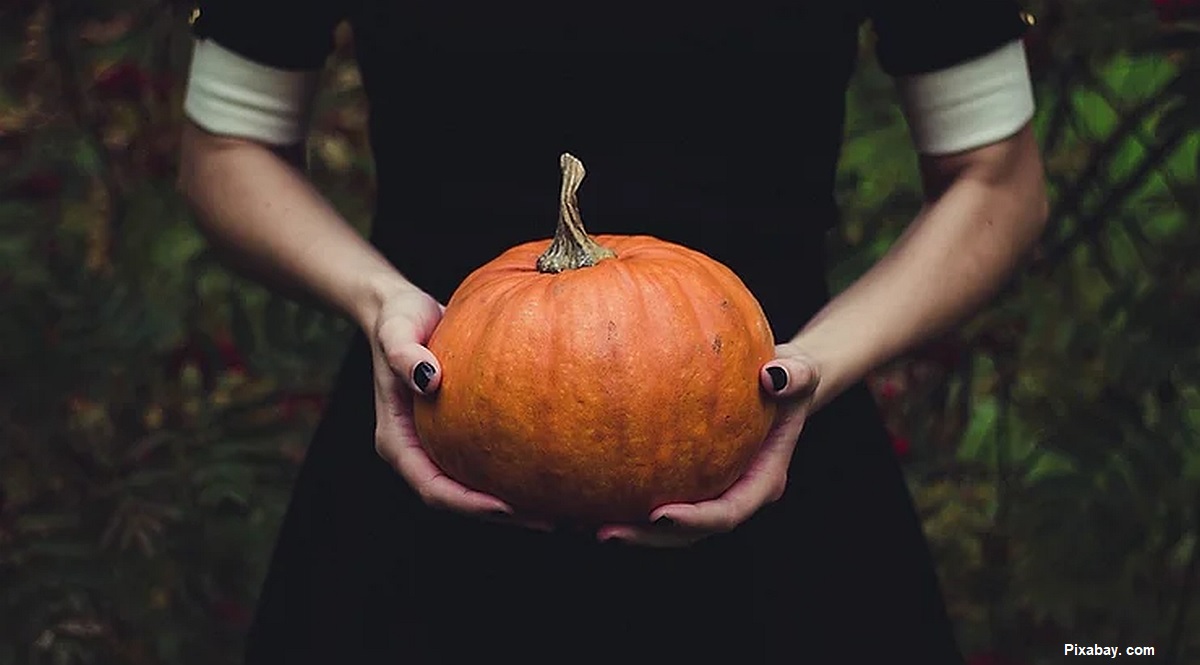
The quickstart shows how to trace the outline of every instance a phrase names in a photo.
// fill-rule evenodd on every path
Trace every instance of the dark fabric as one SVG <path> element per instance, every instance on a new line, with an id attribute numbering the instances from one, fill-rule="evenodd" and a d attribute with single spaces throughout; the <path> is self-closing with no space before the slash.
<path id="1" fill-rule="evenodd" d="M 211 38 L 236 53 L 265 65 L 288 70 L 311 70 L 321 67 L 333 50 L 334 29 L 347 15 L 352 3 L 321 0 L 199 0 L 197 7 L 199 13 L 192 25 L 192 34 L 199 39 Z"/>
<path id="2" fill-rule="evenodd" d="M 592 233 L 644 233 L 688 245 L 732 265 L 763 302 L 781 339 L 801 327 L 812 289 L 775 288 L 782 275 L 801 284 L 820 284 L 821 276 L 814 268 L 822 252 L 824 231 L 837 222 L 833 186 L 844 111 L 844 91 L 855 61 L 860 15 L 834 3 L 757 2 L 729 13 L 723 6 L 681 2 L 600 4 L 563 11 L 562 5 L 536 2 L 488 6 L 476 13 L 430 0 L 417 3 L 374 3 L 355 18 L 359 62 L 372 105 L 371 132 L 380 186 L 374 237 L 410 278 L 444 300 L 467 272 L 517 242 L 550 236 L 556 223 L 559 153 L 570 150 L 588 169 L 579 196 L 585 222 Z M 455 253 L 437 251 L 454 243 Z"/>
<path id="3" fill-rule="evenodd" d="M 884 662 L 959 663 L 919 524 L 867 391 L 858 387 L 812 418 L 799 444 L 786 497 L 737 531 L 682 552 L 595 545 L 581 538 L 548 535 L 476 523 L 424 510 L 402 480 L 374 454 L 372 401 L 365 341 L 358 339 L 350 353 L 335 399 L 313 442 L 283 527 L 251 636 L 248 661 L 254 665 L 286 663 L 633 663 L 875 663 Z"/>
<path id="4" fill-rule="evenodd" d="M 883 70 L 894 76 L 900 76 L 932 72 L 981 56 L 1023 35 L 1028 28 L 1021 15 L 1021 6 L 1013 0 L 867 0 L 867 11 L 877 36 L 876 53 Z"/>
<path id="5" fill-rule="evenodd" d="M 411 280 L 444 302 L 469 272 L 514 244 L 551 235 L 556 217 L 559 153 L 570 150 L 589 170 L 579 195 L 583 218 L 592 233 L 648 233 L 702 250 L 735 269 L 763 304 L 778 339 L 790 338 L 827 300 L 822 234 L 838 220 L 832 192 L 843 123 L 845 89 L 856 60 L 859 28 L 869 17 L 880 34 L 880 54 L 893 72 L 922 71 L 972 58 L 1015 35 L 1016 6 L 999 2 L 964 3 L 983 11 L 977 18 L 926 0 L 814 2 L 763 0 L 736 5 L 664 2 L 450 4 L 437 0 L 294 4 L 263 0 L 204 3 L 197 32 L 267 64 L 298 68 L 324 59 L 337 15 L 349 16 L 371 109 L 372 145 L 380 184 L 372 240 Z M 368 346 L 359 337 L 350 350 L 327 412 L 315 435 L 275 550 L 247 650 L 250 665 L 353 663 L 839 663 L 918 662 L 930 665 L 960 664 L 929 552 L 886 433 L 866 389 L 857 386 L 811 419 L 800 441 L 785 497 L 734 532 L 684 550 L 644 550 L 488 525 L 429 511 L 373 450 L 374 415 Z M 927 22 L 949 15 L 958 19 L 936 34 Z"/>

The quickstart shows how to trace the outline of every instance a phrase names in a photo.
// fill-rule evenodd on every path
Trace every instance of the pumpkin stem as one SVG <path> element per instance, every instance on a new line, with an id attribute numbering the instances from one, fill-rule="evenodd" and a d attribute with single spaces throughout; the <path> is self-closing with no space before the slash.
<path id="1" fill-rule="evenodd" d="M 585 173 L 582 163 L 569 153 L 564 153 L 560 159 L 562 175 L 559 216 L 555 235 L 549 247 L 538 259 L 536 266 L 540 273 L 556 273 L 592 266 L 602 260 L 617 256 L 613 251 L 596 243 L 586 232 L 578 207 L 576 193 Z"/>

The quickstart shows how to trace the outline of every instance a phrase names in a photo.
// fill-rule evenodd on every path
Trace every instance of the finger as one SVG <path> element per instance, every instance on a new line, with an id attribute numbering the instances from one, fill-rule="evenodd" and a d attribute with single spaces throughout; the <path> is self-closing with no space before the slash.
<path id="1" fill-rule="evenodd" d="M 508 504 L 496 497 L 470 489 L 447 476 L 432 460 L 421 445 L 410 417 L 410 409 L 404 400 L 389 397 L 383 407 L 391 410 L 391 417 L 377 419 L 376 434 L 376 448 L 378 453 L 392 466 L 428 506 L 480 516 L 491 513 L 511 515 L 514 511 Z"/>
<path id="2" fill-rule="evenodd" d="M 549 521 L 518 514 L 514 510 L 509 504 L 494 496 L 468 488 L 439 471 L 426 485 L 417 490 L 425 502 L 432 507 L 476 517 L 490 522 L 548 532 L 553 531 L 553 524 Z M 422 452 L 421 456 L 433 467 L 432 461 Z"/>
<path id="3" fill-rule="evenodd" d="M 382 444 L 385 438 L 381 436 L 387 423 L 383 422 L 385 418 L 389 421 L 402 417 L 406 417 L 411 411 L 411 405 L 407 397 L 403 398 L 397 391 L 397 382 L 394 375 L 389 367 L 377 357 L 374 362 L 374 376 L 377 426 L 376 431 L 376 438 L 377 450 L 382 453 Z"/>
<path id="4" fill-rule="evenodd" d="M 805 358 L 798 356 L 785 355 L 768 362 L 762 368 L 760 372 L 760 381 L 764 389 L 770 394 L 778 398 L 788 398 L 801 397 L 811 393 L 815 389 L 819 379 L 815 366 Z"/>
<path id="5" fill-rule="evenodd" d="M 441 378 L 440 363 L 431 351 L 423 345 L 411 342 L 397 344 L 390 348 L 385 346 L 384 350 L 386 360 L 391 370 L 398 376 L 403 377 L 405 385 L 411 390 L 419 394 L 426 395 L 434 394 L 440 386 Z"/>
<path id="6" fill-rule="evenodd" d="M 745 478 L 740 480 L 719 498 L 694 504 L 675 504 L 663 507 L 655 511 L 655 521 L 665 519 L 674 524 L 680 529 L 711 534 L 730 532 L 754 514 L 758 509 L 767 504 L 773 483 L 762 478 L 754 479 Z"/>
<path id="7" fill-rule="evenodd" d="M 682 503 L 663 505 L 651 512 L 650 519 L 652 523 L 672 523 L 681 529 L 709 533 L 721 533 L 730 531 L 742 523 L 764 506 L 780 499 L 786 487 L 787 473 L 799 431 L 797 426 L 789 425 L 772 432 L 747 471 L 725 492 L 715 499 L 694 503 Z"/>
<path id="8" fill-rule="evenodd" d="M 471 489 L 445 475 L 428 456 L 411 429 L 411 421 L 404 417 L 394 420 L 390 426 L 385 426 L 377 436 L 380 453 L 414 490 L 425 504 L 434 508 L 472 516 L 489 521 L 543 531 L 553 531 L 553 525 L 547 521 L 516 514 L 511 506 L 497 497 Z"/>
<path id="9" fill-rule="evenodd" d="M 782 495 L 783 481 L 764 474 L 752 477 L 743 477 L 719 498 L 692 504 L 673 504 L 661 507 L 654 512 L 654 521 L 666 520 L 682 529 L 707 533 L 725 533 L 731 531 L 755 514 L 758 510 Z"/>
<path id="10" fill-rule="evenodd" d="M 377 340 L 382 356 L 393 374 L 403 378 L 404 382 L 410 390 L 420 394 L 433 394 L 440 385 L 441 366 L 435 355 L 420 342 L 425 341 L 436 324 L 436 317 L 426 316 L 393 316 L 383 323 L 377 331 Z"/>
<path id="11" fill-rule="evenodd" d="M 502 517 L 515 515 L 515 511 L 509 504 L 494 496 L 475 490 L 470 489 L 441 472 L 421 450 L 409 448 L 401 464 L 418 478 L 411 485 L 425 503 L 431 507 L 477 517 L 498 519 Z"/>

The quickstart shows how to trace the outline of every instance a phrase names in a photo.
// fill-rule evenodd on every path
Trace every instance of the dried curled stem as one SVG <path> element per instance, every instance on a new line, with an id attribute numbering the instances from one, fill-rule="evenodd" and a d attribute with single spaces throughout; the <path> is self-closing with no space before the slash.
<path id="1" fill-rule="evenodd" d="M 596 243 L 586 232 L 578 206 L 576 193 L 585 175 L 585 170 L 580 160 L 565 152 L 560 159 L 562 174 L 559 215 L 555 236 L 546 251 L 538 258 L 536 266 L 538 271 L 544 273 L 556 273 L 592 266 L 600 261 L 617 256 L 613 251 Z"/>

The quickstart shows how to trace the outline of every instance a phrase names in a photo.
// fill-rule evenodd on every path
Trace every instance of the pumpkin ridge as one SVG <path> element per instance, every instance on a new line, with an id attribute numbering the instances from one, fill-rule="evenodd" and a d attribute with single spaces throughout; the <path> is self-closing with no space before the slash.
<path id="1" fill-rule="evenodd" d="M 643 295 L 631 278 L 625 260 L 608 261 L 608 271 L 615 274 L 617 298 L 609 297 L 604 300 L 606 335 L 603 342 L 608 347 L 607 354 L 615 367 L 602 378 L 608 386 L 607 391 L 614 403 L 610 432 L 620 458 L 627 460 L 635 459 L 641 442 L 634 441 L 637 435 L 631 421 L 631 416 L 640 400 L 642 382 L 637 368 L 641 365 L 640 353 L 630 353 L 622 360 L 622 352 L 631 340 L 627 339 L 631 320 L 645 320 L 647 310 Z M 631 303 L 635 309 L 632 315 L 622 311 L 622 306 L 629 307 Z M 623 387 L 618 384 L 628 376 L 633 384 Z M 630 304 L 631 296 L 636 297 Z"/>
<path id="2" fill-rule="evenodd" d="M 475 337 L 475 343 L 464 367 L 458 368 L 474 378 L 475 390 L 470 392 L 473 399 L 467 406 L 468 410 L 475 418 L 495 410 L 494 405 L 490 398 L 495 394 L 494 389 L 503 387 L 497 384 L 498 363 L 489 359 L 505 357 L 505 336 L 497 334 L 497 329 L 504 325 L 504 317 L 495 315 L 482 317 L 475 322 L 479 327 Z M 485 311 L 489 311 L 494 307 L 504 308 L 505 301 L 496 297 L 495 293 L 475 293 L 480 297 Z M 482 437 L 488 437 L 488 423 L 477 421 L 477 433 Z M 487 449 L 495 445 L 494 441 L 484 440 L 481 445 Z"/>
<path id="3" fill-rule="evenodd" d="M 766 317 L 742 281 L 728 268 L 706 256 L 689 248 L 685 248 L 689 261 L 709 276 L 718 287 L 712 291 L 714 296 L 735 307 L 737 316 L 722 316 L 720 320 L 726 325 L 732 325 L 737 332 L 725 340 L 722 351 L 727 357 L 728 366 L 737 367 L 745 365 L 747 374 L 744 380 L 753 384 L 750 394 L 740 394 L 735 388 L 742 377 L 738 377 L 731 383 L 728 376 L 717 381 L 718 390 L 714 392 L 712 407 L 714 412 L 735 409 L 754 409 L 753 402 L 765 399 L 759 391 L 758 369 L 774 355 L 774 341 L 768 326 L 762 326 L 758 331 L 753 328 L 750 320 L 764 322 Z M 758 357 L 754 350 L 754 342 L 761 340 L 770 357 Z M 740 437 L 742 432 L 730 431 L 721 422 L 719 429 L 727 436 Z M 741 339 L 753 341 L 744 345 L 735 342 Z M 693 300 L 698 295 L 693 293 Z"/>
<path id="4" fill-rule="evenodd" d="M 490 263 L 475 270 L 465 278 L 451 298 L 452 303 L 456 297 L 463 300 L 475 297 L 480 291 L 489 292 L 495 288 L 496 283 L 501 281 L 506 282 L 511 281 L 518 285 L 523 274 L 516 262 L 520 258 L 515 256 L 507 259 L 502 263 L 494 263 L 501 260 L 502 255 Z M 513 265 L 507 265 L 511 261 Z"/>
<path id="5" fill-rule="evenodd" d="M 690 283 L 681 278 L 672 264 L 660 264 L 660 274 L 670 285 L 665 289 L 672 297 L 670 321 L 682 316 L 688 317 L 687 325 L 680 326 L 683 338 L 677 352 L 685 355 L 680 365 L 691 370 L 680 377 L 675 397 L 677 405 L 689 416 L 699 415 L 693 411 L 710 412 L 712 404 L 706 404 L 701 409 L 698 400 L 704 399 L 696 389 L 706 379 L 710 369 L 705 363 L 705 354 L 697 351 L 692 343 L 698 338 L 707 336 L 708 322 L 689 292 Z M 686 430 L 675 435 L 671 440 L 677 456 L 684 464 L 694 465 L 706 456 L 707 451 L 699 450 L 693 445 L 688 445 L 688 441 L 705 438 L 699 429 L 703 427 L 703 418 L 689 418 L 690 423 Z"/>
<path id="6" fill-rule="evenodd" d="M 690 248 L 686 248 L 693 263 L 709 274 L 716 282 L 720 283 L 725 287 L 721 296 L 738 308 L 741 316 L 737 317 L 737 321 L 742 324 L 746 333 L 752 336 L 757 336 L 758 332 L 754 330 L 748 325 L 750 320 L 765 320 L 765 315 L 749 288 L 732 270 L 720 263 Z M 747 298 L 736 293 L 734 286 L 750 294 L 752 298 Z M 771 332 L 770 345 L 774 346 L 774 336 Z M 738 297 L 731 297 L 729 291 L 733 291 Z M 746 310 L 752 305 L 752 311 Z"/>
<path id="7" fill-rule="evenodd" d="M 548 382 L 563 383 L 550 376 L 552 369 L 547 356 L 532 351 L 539 347 L 536 338 L 548 330 L 555 330 L 554 318 L 557 314 L 555 308 L 535 305 L 546 300 L 537 285 L 528 282 L 507 293 L 501 302 L 496 318 L 505 324 L 495 332 L 510 353 L 515 346 L 519 353 L 504 355 L 507 385 L 499 386 L 498 400 L 492 405 L 497 420 L 503 420 L 502 429 L 507 436 L 519 439 L 536 440 L 539 420 L 544 416 L 537 411 L 545 406 L 537 400 L 529 397 L 529 391 Z M 536 307 L 533 318 L 542 324 L 531 329 L 525 322 L 525 307 Z M 505 407 L 515 402 L 523 411 L 518 413 L 507 412 Z M 512 450 L 505 450 L 505 466 L 511 465 Z M 545 488 L 524 488 L 531 493 L 545 492 Z M 540 455 L 553 451 L 540 450 Z"/>
<path id="8" fill-rule="evenodd" d="M 628 351 L 632 358 L 629 362 L 637 375 L 621 397 L 622 426 L 617 430 L 624 459 L 631 460 L 632 475 L 637 478 L 648 478 L 647 482 L 656 482 L 657 478 L 650 465 L 639 465 L 635 461 L 647 452 L 663 446 L 667 439 L 664 420 L 652 413 L 641 421 L 641 427 L 635 427 L 629 414 L 639 412 L 638 406 L 653 402 L 651 376 L 640 376 L 648 374 L 659 375 L 659 368 L 655 367 L 644 358 L 644 351 L 638 341 L 646 336 L 646 331 L 638 329 L 637 321 L 647 321 L 656 322 L 653 306 L 645 284 L 639 284 L 631 272 L 640 262 L 635 250 L 621 249 L 630 253 L 621 255 L 622 259 L 610 262 L 619 284 L 616 288 L 623 295 L 622 302 L 634 310 L 622 315 L 619 311 L 609 315 L 622 320 L 621 328 L 625 328 L 634 347 Z M 658 339 L 658 333 L 650 332 L 648 336 L 652 339 Z M 611 300 L 608 306 L 613 307 Z"/>

